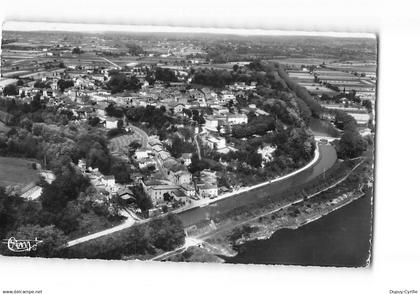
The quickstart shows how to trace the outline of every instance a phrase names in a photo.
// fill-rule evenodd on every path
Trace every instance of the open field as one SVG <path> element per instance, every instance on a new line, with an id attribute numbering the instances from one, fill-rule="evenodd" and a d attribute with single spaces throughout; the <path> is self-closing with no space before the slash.
<path id="1" fill-rule="evenodd" d="M 359 66 L 341 66 L 327 65 L 327 68 L 337 69 L 338 70 L 344 71 L 365 72 L 372 72 L 372 73 L 376 72 L 377 66 L 373 65 Z"/>
<path id="2" fill-rule="evenodd" d="M 315 83 L 316 84 L 311 84 L 299 83 L 304 87 L 312 94 L 323 95 L 321 94 L 333 95 L 338 93 L 335 91 L 326 87 Z"/>
<path id="3" fill-rule="evenodd" d="M 33 169 L 31 165 L 35 161 L 24 159 L 18 158 L 0 157 L 0 186 L 16 185 L 19 184 L 26 185 L 39 179 L 38 171 Z"/>
<path id="4" fill-rule="evenodd" d="M 273 59 L 268 61 L 270 61 L 277 62 L 281 64 L 296 65 L 320 65 L 325 62 L 326 63 L 328 63 L 332 61 L 331 59 L 311 58 L 286 58 L 282 59 Z"/>
<path id="5" fill-rule="evenodd" d="M 115 137 L 110 140 L 110 150 L 113 152 L 125 153 L 127 151 L 128 147 L 129 144 L 134 141 L 138 141 L 143 145 L 141 146 L 146 146 L 148 142 L 148 138 L 146 133 L 139 128 L 132 125 L 130 125 L 130 127 L 132 131 L 132 133 L 119 136 Z"/>
<path id="6" fill-rule="evenodd" d="M 222 64 L 205 64 L 193 66 L 191 66 L 195 69 L 216 69 L 232 70 L 235 63 L 226 63 Z"/>

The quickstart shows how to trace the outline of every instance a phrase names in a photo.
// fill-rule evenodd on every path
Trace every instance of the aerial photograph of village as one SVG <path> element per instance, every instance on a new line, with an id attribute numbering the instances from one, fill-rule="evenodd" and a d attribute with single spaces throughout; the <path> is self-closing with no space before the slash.
<path id="1" fill-rule="evenodd" d="M 375 35 L 362 36 L 225 34 L 205 33 L 126 31 L 15 30 L 3 28 L 1 45 L 0 120 L 0 255 L 19 256 L 181 262 L 200 262 L 363 267 L 370 265 L 372 242 L 377 66 L 377 39 Z"/>

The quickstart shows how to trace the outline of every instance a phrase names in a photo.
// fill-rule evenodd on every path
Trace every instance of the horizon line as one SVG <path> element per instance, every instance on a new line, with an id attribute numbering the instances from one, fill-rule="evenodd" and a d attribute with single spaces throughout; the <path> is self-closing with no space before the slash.
<path id="1" fill-rule="evenodd" d="M 21 21 L 5 20 L 2 25 L 3 31 L 25 31 L 29 32 L 38 31 L 57 31 L 95 33 L 111 32 L 146 33 L 200 33 L 250 36 L 303 36 L 349 38 L 363 38 L 376 39 L 376 33 L 336 32 L 303 31 L 289 30 L 265 29 L 249 29 L 227 28 L 205 27 L 172 26 L 154 25 L 118 24 L 79 23 L 69 22 L 26 21 Z"/>

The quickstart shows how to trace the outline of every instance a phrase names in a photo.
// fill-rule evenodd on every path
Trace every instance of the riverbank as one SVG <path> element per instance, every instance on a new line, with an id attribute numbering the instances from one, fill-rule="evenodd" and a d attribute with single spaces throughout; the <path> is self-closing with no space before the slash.
<path id="1" fill-rule="evenodd" d="M 211 224 L 195 230 L 195 237 L 200 239 L 216 248 L 230 248 L 227 255 L 220 250 L 216 254 L 223 257 L 232 256 L 236 255 L 237 248 L 248 241 L 267 239 L 271 237 L 275 232 L 281 229 L 296 229 L 313 222 L 343 207 L 364 196 L 366 191 L 371 186 L 370 179 L 368 176 L 371 169 L 366 170 L 370 163 L 360 158 L 357 163 L 343 176 L 327 187 L 317 191 L 301 199 L 290 202 L 286 204 L 268 205 L 263 209 L 254 209 L 254 212 L 246 210 L 235 215 L 230 214 L 222 218 L 211 222 Z M 210 256 L 213 252 L 207 250 L 207 254 L 209 254 L 208 261 L 212 260 Z M 357 179 L 364 179 L 356 184 Z M 187 259 L 183 261 L 191 261 Z"/>
<path id="2" fill-rule="evenodd" d="M 267 181 L 251 186 L 244 187 L 231 192 L 225 193 L 213 199 L 209 198 L 205 198 L 195 201 L 192 205 L 184 206 L 171 212 L 175 213 L 179 213 L 193 209 L 199 207 L 204 207 L 217 202 L 237 195 L 257 189 L 292 177 L 312 167 L 319 161 L 320 157 L 319 143 L 316 143 L 316 147 L 314 152 L 314 156 L 312 160 L 304 166 L 292 172 L 282 176 L 280 176 L 271 180 Z"/>
<path id="3" fill-rule="evenodd" d="M 296 229 L 279 229 L 268 239 L 248 241 L 236 247 L 237 254 L 232 257 L 219 255 L 225 263 L 240 264 L 275 264 L 309 266 L 365 267 L 371 262 L 373 209 L 372 195 L 368 192 L 363 196 L 317 220 L 306 224 Z"/>
<path id="4" fill-rule="evenodd" d="M 235 246 L 243 245 L 244 243 L 255 240 L 263 240 L 268 239 L 277 231 L 281 229 L 291 229 L 296 230 L 303 226 L 311 223 L 343 207 L 364 196 L 365 194 L 360 187 L 359 191 L 353 191 L 331 199 L 317 203 L 314 201 L 309 201 L 302 205 L 293 207 L 294 211 L 292 213 L 298 211 L 299 215 L 294 217 L 290 217 L 287 210 L 280 210 L 270 214 L 270 218 L 266 217 L 265 219 L 259 217 L 258 221 L 252 221 L 248 223 L 249 226 L 255 229 L 247 236 L 240 238 L 235 242 Z"/>

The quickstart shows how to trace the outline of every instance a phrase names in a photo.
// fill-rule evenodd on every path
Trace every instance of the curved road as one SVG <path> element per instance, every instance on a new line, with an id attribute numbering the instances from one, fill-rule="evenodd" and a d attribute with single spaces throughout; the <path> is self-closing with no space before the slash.
<path id="1" fill-rule="evenodd" d="M 201 152 L 199 144 L 197 137 L 199 134 L 195 134 L 194 136 L 194 140 L 196 144 L 197 148 L 198 156 L 201 161 Z"/>

